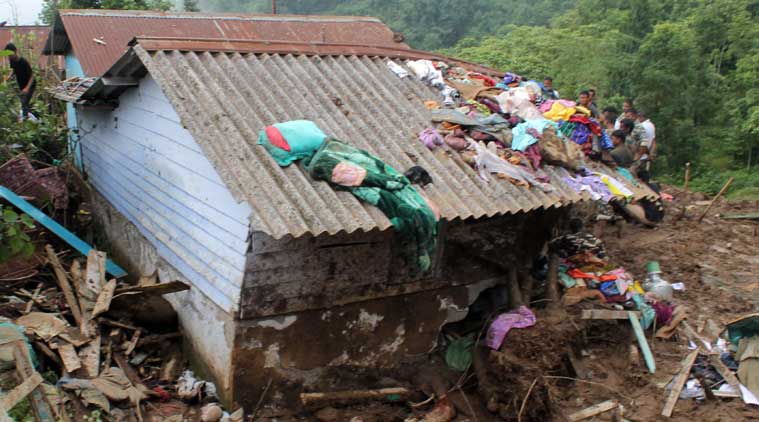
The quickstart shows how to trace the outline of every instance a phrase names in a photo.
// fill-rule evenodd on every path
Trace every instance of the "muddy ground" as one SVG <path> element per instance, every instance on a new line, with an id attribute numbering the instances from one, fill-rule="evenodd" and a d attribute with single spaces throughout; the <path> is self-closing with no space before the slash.
<path id="1" fill-rule="evenodd" d="M 624 412 L 607 412 L 588 421 L 740 421 L 759 420 L 759 408 L 747 406 L 739 399 L 720 399 L 713 401 L 679 400 L 670 419 L 660 416 L 667 395 L 666 386 L 680 368 L 680 363 L 689 352 L 687 337 L 678 334 L 669 340 L 649 339 L 658 370 L 651 375 L 633 345 L 635 341 L 628 321 L 589 321 L 579 319 L 581 309 L 600 306 L 582 303 L 571 307 L 550 310 L 534 307 L 539 322 L 533 328 L 510 331 L 499 353 L 481 347 L 476 349 L 470 370 L 463 374 L 447 368 L 440 351 L 397 371 L 385 383 L 405 386 L 415 391 L 410 401 L 387 404 L 380 403 L 315 410 L 294 418 L 277 418 L 260 420 L 310 420 L 359 422 L 421 420 L 435 402 L 412 408 L 408 402 L 421 401 L 433 394 L 446 393 L 457 415 L 452 421 L 564 421 L 569 414 L 607 400 L 616 400 L 624 406 Z M 709 318 L 721 328 L 728 321 L 759 309 L 759 223 L 755 220 L 724 220 L 721 215 L 759 213 L 759 202 L 719 201 L 701 222 L 696 221 L 709 202 L 702 194 L 686 194 L 674 186 L 663 189 L 675 198 L 666 205 L 667 213 L 664 221 L 654 230 L 630 223 L 607 227 L 603 235 L 610 261 L 625 267 L 641 280 L 645 275 L 646 262 L 659 260 L 665 280 L 685 283 L 686 290 L 675 292 L 675 304 L 688 307 L 688 322 L 698 330 L 706 326 Z"/>

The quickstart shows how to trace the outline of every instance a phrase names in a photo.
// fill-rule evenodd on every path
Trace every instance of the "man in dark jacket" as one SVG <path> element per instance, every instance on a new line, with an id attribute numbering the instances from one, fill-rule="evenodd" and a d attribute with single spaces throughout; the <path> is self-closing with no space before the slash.
<path id="1" fill-rule="evenodd" d="M 22 119 L 27 119 L 30 112 L 30 103 L 35 91 L 36 85 L 32 67 L 26 59 L 18 55 L 16 46 L 12 43 L 8 43 L 4 49 L 13 52 L 9 57 L 12 72 L 6 80 L 15 75 L 20 91 L 20 98 L 22 109 Z"/>

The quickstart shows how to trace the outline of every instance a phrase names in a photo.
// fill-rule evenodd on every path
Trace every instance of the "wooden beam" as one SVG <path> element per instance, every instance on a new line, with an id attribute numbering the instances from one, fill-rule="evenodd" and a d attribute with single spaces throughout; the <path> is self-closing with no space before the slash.
<path id="1" fill-rule="evenodd" d="M 608 400 L 585 409 L 569 415 L 569 421 L 574 422 L 584 420 L 608 411 L 619 407 L 619 403 L 614 400 Z"/>
<path id="2" fill-rule="evenodd" d="M 661 415 L 669 418 L 671 416 L 680 394 L 687 380 L 693 365 L 698 355 L 699 349 L 693 351 L 683 360 L 680 371 L 675 378 L 672 385 L 672 389 L 665 403 L 664 409 L 662 411 Z"/>
<path id="3" fill-rule="evenodd" d="M 637 311 L 623 311 L 617 310 L 595 309 L 587 309 L 582 311 L 581 318 L 584 319 L 611 320 L 629 320 L 629 312 L 635 313 L 639 317 L 640 313 Z"/>
<path id="4" fill-rule="evenodd" d="M 721 197 L 728 188 L 733 181 L 735 177 L 731 177 L 712 200 L 711 201 L 707 207 L 698 219 L 698 222 L 701 222 L 706 215 L 719 198 Z"/>
<path id="5" fill-rule="evenodd" d="M 31 393 L 29 397 L 36 422 L 55 422 L 57 414 L 55 407 L 51 405 L 47 396 L 43 388 L 38 385 Z M 16 373 L 20 379 L 26 379 L 32 377 L 36 372 L 32 365 L 31 359 L 27 345 L 24 341 L 17 341 L 13 350 L 14 358 L 16 365 Z"/>
<path id="6" fill-rule="evenodd" d="M 82 316 L 80 306 L 69 282 L 67 275 L 54 250 L 51 245 L 46 245 L 45 247 L 49 261 L 52 266 L 59 285 L 64 294 L 64 297 L 71 310 L 73 316 L 78 325 L 80 325 L 82 321 Z"/>
<path id="7" fill-rule="evenodd" d="M 736 392 L 740 395 L 740 383 L 738 379 L 734 373 L 723 363 L 718 355 L 710 355 L 709 358 L 712 365 L 717 371 Z"/>
<path id="8" fill-rule="evenodd" d="M 111 87 L 124 87 L 139 86 L 139 80 L 135 78 L 129 77 L 102 77 L 101 80 L 104 86 Z"/>
<path id="9" fill-rule="evenodd" d="M 333 403 L 349 403 L 369 400 L 394 401 L 403 400 L 410 395 L 410 391 L 405 388 L 385 388 L 376 390 L 366 390 L 346 391 L 315 393 L 301 393 L 300 398 L 304 406 L 325 405 Z"/>
<path id="10" fill-rule="evenodd" d="M 0 408 L 6 411 L 12 409 L 14 406 L 28 395 L 44 381 L 39 373 L 40 372 L 34 372 L 32 376 L 23 380 L 25 381 L 16 387 L 0 399 Z"/>
<path id="11" fill-rule="evenodd" d="M 656 367 L 654 357 L 651 351 L 637 314 L 629 310 L 628 317 L 632 326 L 648 369 L 651 374 L 655 373 Z"/>

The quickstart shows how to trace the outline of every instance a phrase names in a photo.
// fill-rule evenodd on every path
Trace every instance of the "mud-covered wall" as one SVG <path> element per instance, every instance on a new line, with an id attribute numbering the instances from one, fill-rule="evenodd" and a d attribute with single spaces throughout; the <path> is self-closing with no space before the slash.
<path id="1" fill-rule="evenodd" d="M 436 346 L 441 326 L 466 318 L 470 306 L 485 289 L 507 283 L 507 269 L 512 265 L 526 271 L 550 237 L 553 228 L 563 215 L 563 210 L 552 209 L 524 215 L 508 216 L 478 221 L 448 223 L 441 230 L 441 247 L 433 271 L 423 276 L 412 276 L 412 270 L 393 247 L 392 231 L 278 241 L 264 237 L 254 237 L 242 298 L 242 320 L 238 323 L 233 351 L 235 396 L 243 406 L 253 405 L 271 379 L 270 400 L 286 406 L 297 406 L 297 393 L 341 369 L 349 372 L 358 368 L 391 368 L 413 357 L 426 354 Z"/>

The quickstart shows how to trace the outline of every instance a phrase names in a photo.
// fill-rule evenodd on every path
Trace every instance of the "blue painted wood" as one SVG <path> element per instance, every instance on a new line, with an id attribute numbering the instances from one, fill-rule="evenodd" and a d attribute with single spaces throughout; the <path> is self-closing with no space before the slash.
<path id="1" fill-rule="evenodd" d="M 69 129 L 68 152 L 74 156 L 74 164 L 82 171 L 82 162 L 81 149 L 78 144 L 79 136 L 76 132 L 77 126 L 77 120 L 76 109 L 72 103 L 66 103 L 67 117 L 67 126 Z M 70 51 L 65 57 L 66 76 L 71 77 L 83 77 L 84 73 L 78 60 Z"/>
<path id="2" fill-rule="evenodd" d="M 86 257 L 93 248 L 74 234 L 25 200 L 3 186 L 0 186 L 0 195 L 22 211 L 54 233 Z M 109 259 L 106 261 L 106 271 L 113 276 L 118 278 L 127 275 L 126 271 Z"/>
<path id="3" fill-rule="evenodd" d="M 194 259 L 203 259 L 209 262 L 205 265 L 224 278 L 233 278 L 239 275 L 239 269 L 245 265 L 245 255 L 236 251 L 218 240 L 199 230 L 192 230 L 191 226 L 178 222 L 179 215 L 163 215 L 156 209 L 152 208 L 156 203 L 149 203 L 146 196 L 138 197 L 134 196 L 125 178 L 112 172 L 107 172 L 96 163 L 88 163 L 90 170 L 97 173 L 103 186 L 117 195 L 112 202 L 124 202 L 123 206 L 130 209 L 131 214 L 140 215 L 142 219 L 150 221 L 152 226 L 159 232 L 166 233 L 170 243 L 168 246 L 182 249 L 185 255 Z M 203 242 L 198 241 L 203 238 Z"/>
<path id="4" fill-rule="evenodd" d="M 82 139 L 84 165 L 93 187 L 122 214 L 133 223 L 164 259 L 180 272 L 197 288 L 223 309 L 234 313 L 238 308 L 248 246 L 250 206 L 247 202 L 237 202 L 223 183 L 220 177 L 191 135 L 181 124 L 175 111 L 149 75 L 136 88 L 128 90 L 120 97 L 119 107 L 114 110 L 79 108 L 79 119 L 85 135 Z"/>

